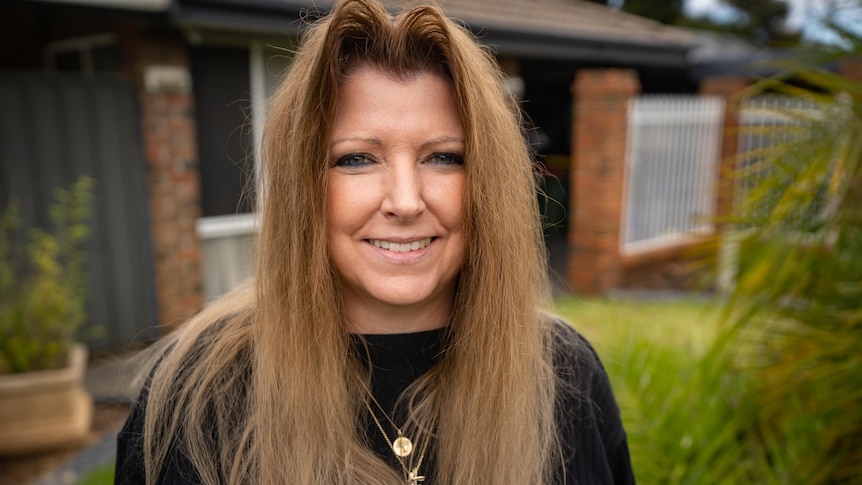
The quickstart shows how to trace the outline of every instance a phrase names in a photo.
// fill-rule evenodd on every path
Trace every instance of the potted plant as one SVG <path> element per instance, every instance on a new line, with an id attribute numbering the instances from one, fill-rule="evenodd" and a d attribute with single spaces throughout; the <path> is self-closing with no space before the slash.
<path id="1" fill-rule="evenodd" d="M 87 355 L 85 347 L 77 342 L 77 335 L 86 318 L 85 307 L 85 283 L 83 242 L 89 233 L 86 223 L 92 197 L 92 179 L 82 176 L 69 190 L 57 190 L 55 203 L 51 206 L 49 216 L 53 231 L 32 228 L 25 237 L 19 218 L 17 202 L 11 201 L 0 216 L 0 454 L 19 454 L 80 443 L 88 435 L 92 413 L 92 401 L 83 388 L 83 379 Z"/>

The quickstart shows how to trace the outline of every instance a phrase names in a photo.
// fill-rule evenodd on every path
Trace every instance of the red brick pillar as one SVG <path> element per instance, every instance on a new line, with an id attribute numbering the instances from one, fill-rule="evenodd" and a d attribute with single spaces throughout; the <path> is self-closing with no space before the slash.
<path id="1" fill-rule="evenodd" d="M 627 135 L 628 101 L 639 92 L 640 87 L 636 72 L 631 70 L 609 69 L 605 70 L 583 70 L 578 72 L 572 89 L 574 97 L 573 150 L 568 236 L 569 249 L 568 266 L 568 281 L 573 291 L 591 294 L 601 294 L 618 285 L 621 273 L 621 257 L 619 248 Z"/>
<path id="2" fill-rule="evenodd" d="M 838 72 L 841 76 L 855 84 L 857 87 L 862 86 L 862 55 L 854 55 L 843 58 L 839 63 Z M 850 187 L 848 194 L 849 201 L 847 202 L 848 206 L 854 205 L 858 207 L 862 201 L 862 173 L 857 171 L 857 175 L 855 179 L 849 181 Z M 862 101 L 862 94 L 857 90 L 853 93 L 844 93 L 850 97 L 847 101 L 852 102 L 851 106 L 858 106 Z"/>
<path id="3" fill-rule="evenodd" d="M 841 76 L 856 83 L 862 83 L 862 55 L 856 55 L 852 56 L 847 56 L 839 61 L 838 72 Z"/>
<path id="4" fill-rule="evenodd" d="M 199 310 L 203 303 L 202 289 L 201 244 L 196 231 L 196 221 L 201 216 L 199 178 L 195 118 L 187 47 L 181 37 L 168 32 L 138 32 L 133 30 L 122 31 L 121 37 L 124 53 L 130 61 L 126 67 L 128 74 L 139 87 L 142 137 L 147 173 L 151 229 L 154 256 L 156 292 L 159 324 L 167 331 L 173 329 Z"/>
<path id="5" fill-rule="evenodd" d="M 720 224 L 729 220 L 732 215 L 733 205 L 734 177 L 738 147 L 739 131 L 739 104 L 741 100 L 740 94 L 751 84 L 748 79 L 737 77 L 717 77 L 704 80 L 700 87 L 700 94 L 722 97 L 725 101 L 724 123 L 722 136 L 718 178 L 716 215 Z"/>

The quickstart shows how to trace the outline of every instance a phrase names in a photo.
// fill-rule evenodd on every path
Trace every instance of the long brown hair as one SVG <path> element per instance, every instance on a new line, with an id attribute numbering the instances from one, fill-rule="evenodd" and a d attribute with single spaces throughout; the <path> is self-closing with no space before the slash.
<path id="1" fill-rule="evenodd" d="M 465 135 L 465 233 L 468 244 L 440 363 L 407 390 L 412 427 L 434 433 L 433 482 L 443 484 L 482 483 L 545 484 L 560 461 L 554 417 L 555 383 L 548 340 L 549 324 L 540 314 L 548 299 L 547 279 L 532 167 L 516 107 L 506 95 L 502 75 L 494 59 L 465 29 L 445 17 L 438 7 L 418 6 L 393 17 L 375 0 L 345 0 L 308 29 L 284 81 L 272 99 L 263 137 L 259 199 L 260 224 L 257 275 L 254 282 L 223 297 L 166 340 L 164 353 L 151 380 L 145 435 L 146 466 L 150 483 L 178 443 L 207 483 L 315 484 L 322 483 L 392 484 L 402 482 L 400 475 L 370 451 L 363 431 L 366 374 L 356 360 L 342 313 L 339 287 L 327 251 L 326 208 L 328 137 L 340 83 L 358 65 L 370 65 L 398 78 L 429 71 L 451 82 Z"/>

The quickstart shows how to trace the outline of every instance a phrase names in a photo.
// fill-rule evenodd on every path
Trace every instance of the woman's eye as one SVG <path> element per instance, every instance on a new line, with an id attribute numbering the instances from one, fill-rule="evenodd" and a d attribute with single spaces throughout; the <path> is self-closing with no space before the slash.
<path id="1" fill-rule="evenodd" d="M 463 156 L 455 154 L 449 153 L 435 153 L 428 161 L 434 164 L 445 165 L 452 165 L 459 166 L 464 164 L 464 160 Z"/>
<path id="2" fill-rule="evenodd" d="M 368 155 L 360 153 L 355 153 L 343 156 L 336 160 L 335 166 L 351 168 L 352 167 L 359 167 L 367 165 L 372 163 L 372 161 Z"/>

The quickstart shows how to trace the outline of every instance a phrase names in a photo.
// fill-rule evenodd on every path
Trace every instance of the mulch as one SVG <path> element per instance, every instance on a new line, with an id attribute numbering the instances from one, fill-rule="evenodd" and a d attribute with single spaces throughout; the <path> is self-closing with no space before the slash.
<path id="1" fill-rule="evenodd" d="M 7 485 L 26 485 L 43 475 L 56 469 L 79 452 L 100 441 L 105 434 L 111 432 L 119 430 L 129 412 L 129 405 L 122 403 L 97 403 L 94 407 L 94 411 L 90 433 L 85 442 L 78 446 L 34 454 L 18 456 L 0 456 L 0 484 Z"/>

